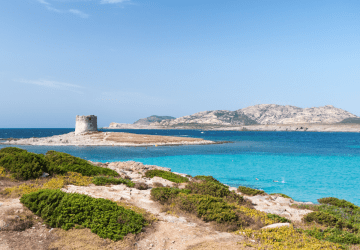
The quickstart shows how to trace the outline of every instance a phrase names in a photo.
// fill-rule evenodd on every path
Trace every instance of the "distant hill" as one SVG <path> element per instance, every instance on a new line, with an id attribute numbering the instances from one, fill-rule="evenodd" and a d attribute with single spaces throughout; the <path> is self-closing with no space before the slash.
<path id="1" fill-rule="evenodd" d="M 175 117 L 167 116 L 161 116 L 153 115 L 151 116 L 146 118 L 140 119 L 132 124 L 139 125 L 150 125 L 152 123 L 157 123 L 166 120 L 171 120 L 176 119 Z"/>
<path id="2" fill-rule="evenodd" d="M 288 105 L 264 104 L 260 104 L 241 109 L 235 111 L 219 110 L 198 112 L 194 114 L 177 118 L 169 116 L 152 116 L 136 121 L 132 126 L 147 126 L 149 125 L 155 127 L 171 127 L 175 128 L 180 127 L 192 129 L 198 127 L 202 128 L 214 126 L 216 127 L 229 126 L 243 126 L 261 124 L 259 125 L 274 124 L 295 124 L 314 123 L 323 124 L 346 123 L 360 123 L 360 118 L 342 109 L 329 105 L 320 107 L 306 108 L 302 108 Z M 124 124 L 111 123 L 110 127 L 124 127 Z"/>
<path id="3" fill-rule="evenodd" d="M 346 119 L 345 119 L 339 123 L 347 123 L 360 124 L 360 118 L 348 118 Z"/>

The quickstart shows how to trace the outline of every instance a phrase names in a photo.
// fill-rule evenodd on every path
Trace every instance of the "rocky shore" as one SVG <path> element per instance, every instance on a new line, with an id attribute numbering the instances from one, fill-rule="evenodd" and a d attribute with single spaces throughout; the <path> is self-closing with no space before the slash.
<path id="1" fill-rule="evenodd" d="M 116 132 L 96 132 L 77 135 L 73 132 L 71 133 L 49 137 L 39 138 L 13 139 L 2 142 L 0 144 L 13 145 L 40 145 L 45 146 L 49 145 L 54 146 L 122 146 L 164 146 L 187 145 L 217 144 L 217 142 L 195 138 L 167 136 L 145 135 Z"/>
<path id="2" fill-rule="evenodd" d="M 152 230 L 143 234 L 134 244 L 135 247 L 128 248 L 115 245 L 109 245 L 103 248 L 95 246 L 91 249 L 136 249 L 140 250 L 147 249 L 220 249 L 220 247 L 228 247 L 228 249 L 254 249 L 252 248 L 243 248 L 238 245 L 246 241 L 243 235 L 225 232 L 216 231 L 210 224 L 195 218 L 168 213 L 162 210 L 162 206 L 157 202 L 153 201 L 150 197 L 151 188 L 160 186 L 184 188 L 186 183 L 178 184 L 164 179 L 160 177 L 146 178 L 145 173 L 149 170 L 156 170 L 171 171 L 171 169 L 152 165 L 147 165 L 137 162 L 130 161 L 128 162 L 117 162 L 107 163 L 89 162 L 92 164 L 100 167 L 109 168 L 116 171 L 123 178 L 127 178 L 136 183 L 142 183 L 146 188 L 141 190 L 123 185 L 96 186 L 92 184 L 88 186 L 80 186 L 68 185 L 60 190 L 69 193 L 75 193 L 84 194 L 96 198 L 103 198 L 135 206 L 146 211 L 154 216 L 156 222 L 152 225 Z M 39 225 L 35 225 L 31 228 L 17 234 L 13 236 L 6 232 L 1 233 L 2 239 L 0 246 L 1 249 L 16 249 L 16 247 L 22 247 L 27 242 L 16 242 L 14 237 L 22 239 L 31 236 L 32 241 L 27 243 L 31 249 L 86 249 L 88 242 L 86 237 L 74 238 L 72 244 L 76 244 L 77 248 L 69 248 L 69 242 L 61 240 L 56 240 L 62 232 L 61 229 L 46 228 L 40 221 Z M 289 198 L 284 198 L 279 195 L 265 195 L 248 196 L 238 192 L 236 188 L 229 187 L 229 189 L 241 195 L 252 203 L 255 209 L 261 211 L 278 215 L 286 218 L 290 220 L 294 223 L 300 222 L 303 216 L 311 212 L 310 210 L 294 208 L 290 205 L 297 204 L 313 204 L 309 203 L 297 202 Z M 0 211 L 0 226 L 4 226 L 5 222 L 3 216 L 9 216 L 9 210 L 21 214 L 25 209 L 18 199 L 1 200 Z M 278 223 L 266 227 L 276 227 L 289 226 L 289 223 Z M 185 174 L 179 173 L 175 173 L 183 176 L 192 179 Z M 80 234 L 87 231 L 82 230 Z"/>

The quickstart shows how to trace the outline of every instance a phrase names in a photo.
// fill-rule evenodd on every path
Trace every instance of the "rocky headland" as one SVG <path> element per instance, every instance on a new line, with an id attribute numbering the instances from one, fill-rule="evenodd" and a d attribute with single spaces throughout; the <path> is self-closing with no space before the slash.
<path id="1" fill-rule="evenodd" d="M 344 132 L 360 132 L 360 118 L 353 114 L 342 109 L 329 105 L 321 107 L 307 108 L 302 108 L 286 105 L 287 106 L 272 104 L 261 104 L 234 111 L 220 110 L 199 112 L 195 114 L 174 119 L 154 119 L 154 116 L 142 119 L 132 124 L 111 123 L 108 129 L 191 129 L 214 130 L 237 130 L 260 131 L 289 131 Z"/>

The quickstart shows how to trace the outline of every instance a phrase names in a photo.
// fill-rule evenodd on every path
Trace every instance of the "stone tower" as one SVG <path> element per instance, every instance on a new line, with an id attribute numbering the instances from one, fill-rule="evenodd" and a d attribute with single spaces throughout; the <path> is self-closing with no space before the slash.
<path id="1" fill-rule="evenodd" d="M 76 124 L 75 131 L 75 135 L 78 135 L 82 133 L 89 132 L 94 132 L 98 131 L 97 128 L 97 116 L 93 115 L 85 116 L 81 116 L 77 115 L 76 118 Z"/>

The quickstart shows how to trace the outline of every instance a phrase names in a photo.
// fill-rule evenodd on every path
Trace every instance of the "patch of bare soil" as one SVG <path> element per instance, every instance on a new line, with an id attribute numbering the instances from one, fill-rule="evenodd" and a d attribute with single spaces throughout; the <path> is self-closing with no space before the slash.
<path id="1" fill-rule="evenodd" d="M 204 141 L 203 139 L 179 137 L 167 136 L 145 135 L 128 133 L 118 132 L 100 132 L 96 133 L 93 133 L 91 137 L 91 138 L 99 140 L 103 140 L 111 142 L 122 143 L 145 144 L 160 144 L 167 143 L 178 144 L 182 144 L 185 142 L 199 142 Z"/>

